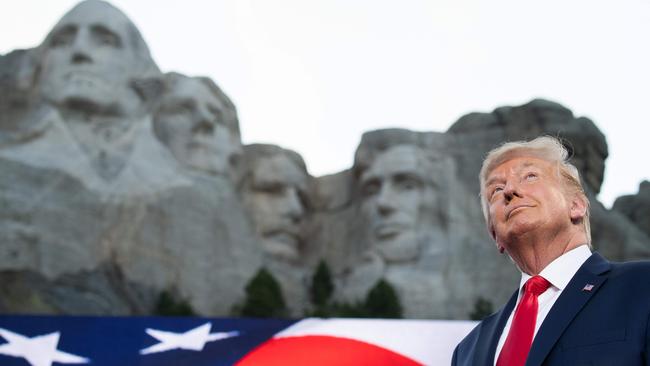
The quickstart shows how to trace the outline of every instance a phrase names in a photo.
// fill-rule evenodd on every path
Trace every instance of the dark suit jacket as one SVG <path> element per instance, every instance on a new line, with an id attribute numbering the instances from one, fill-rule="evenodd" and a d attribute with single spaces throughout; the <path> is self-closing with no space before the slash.
<path id="1" fill-rule="evenodd" d="M 556 301 L 537 333 L 525 366 L 554 365 L 579 366 L 621 366 L 650 365 L 650 262 L 611 263 L 595 252 L 580 268 Z M 455 349 L 452 361 L 452 366 L 493 366 L 497 342 L 517 299 L 516 292 L 501 310 L 485 319 L 463 339 Z M 594 286 L 590 291 L 583 290 L 588 283 Z"/>

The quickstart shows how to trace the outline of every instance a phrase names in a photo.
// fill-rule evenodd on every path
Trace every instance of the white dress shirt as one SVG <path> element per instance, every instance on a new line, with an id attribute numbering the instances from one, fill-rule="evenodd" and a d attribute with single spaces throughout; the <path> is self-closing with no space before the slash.
<path id="1" fill-rule="evenodd" d="M 557 258 L 544 268 L 539 274 L 552 284 L 546 291 L 538 296 L 538 312 L 534 332 L 533 341 L 540 327 L 553 305 L 569 282 L 582 265 L 592 254 L 587 244 L 585 244 L 573 249 Z M 516 305 L 511 313 L 500 337 L 496 350 L 494 360 L 494 366 L 506 340 L 514 315 L 515 310 L 521 299 L 523 294 L 523 286 L 532 276 L 526 273 L 522 273 Z"/>

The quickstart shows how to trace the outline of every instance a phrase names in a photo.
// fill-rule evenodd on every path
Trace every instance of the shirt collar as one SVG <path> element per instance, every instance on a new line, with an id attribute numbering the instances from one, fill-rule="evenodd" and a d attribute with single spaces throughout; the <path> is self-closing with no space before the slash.
<path id="1" fill-rule="evenodd" d="M 548 281 L 556 288 L 562 291 L 581 266 L 592 254 L 587 244 L 583 244 L 565 253 L 551 262 L 538 274 L 543 277 Z M 522 273 L 521 281 L 519 286 L 520 292 L 527 280 L 531 278 L 532 276 L 526 273 Z"/>

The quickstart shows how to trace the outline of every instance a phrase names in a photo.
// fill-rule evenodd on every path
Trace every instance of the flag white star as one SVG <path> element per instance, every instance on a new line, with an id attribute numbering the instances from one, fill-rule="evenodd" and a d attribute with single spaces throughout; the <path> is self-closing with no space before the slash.
<path id="1" fill-rule="evenodd" d="M 91 360 L 76 355 L 60 351 L 57 348 L 60 336 L 60 332 L 56 332 L 31 338 L 0 328 L 0 334 L 8 343 L 0 344 L 0 354 L 10 356 L 23 358 L 32 366 L 51 366 L 53 362 L 68 364 L 76 364 L 89 363 Z"/>
<path id="2" fill-rule="evenodd" d="M 209 322 L 200 326 L 187 331 L 183 333 L 177 333 L 147 328 L 146 333 L 157 339 L 159 343 L 141 350 L 140 354 L 144 355 L 178 349 L 198 351 L 202 351 L 206 343 L 240 335 L 238 331 L 210 333 L 211 327 L 211 323 Z"/>

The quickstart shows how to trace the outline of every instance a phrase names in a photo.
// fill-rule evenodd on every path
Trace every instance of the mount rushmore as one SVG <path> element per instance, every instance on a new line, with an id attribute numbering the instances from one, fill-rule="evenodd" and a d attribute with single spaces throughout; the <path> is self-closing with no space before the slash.
<path id="1" fill-rule="evenodd" d="M 445 132 L 418 132 L 401 129 L 374 130 L 363 134 L 351 168 L 336 174 L 313 178 L 299 153 L 275 145 L 242 145 L 235 105 L 212 79 L 160 72 L 137 28 L 120 10 L 101 0 L 82 1 L 62 17 L 38 47 L 0 55 L 0 311 L 4 313 L 89 314 L 150 314 L 158 295 L 165 290 L 187 301 L 199 315 L 226 316 L 243 299 L 245 286 L 259 269 L 267 268 L 280 282 L 291 316 L 302 316 L 309 308 L 308 281 L 321 260 L 330 265 L 337 301 L 357 302 L 382 278 L 395 288 L 407 318 L 466 319 L 478 299 L 504 303 L 518 277 L 507 256 L 499 255 L 486 230 L 479 203 L 477 175 L 484 154 L 504 141 L 530 138 L 545 134 L 562 137 L 580 171 L 591 201 L 593 246 L 611 260 L 650 258 L 650 182 L 643 182 L 637 195 L 620 197 L 610 210 L 597 201 L 608 153 L 606 139 L 593 122 L 556 103 L 538 99 L 521 106 L 501 107 L 489 113 L 471 113 L 460 118 Z"/>

